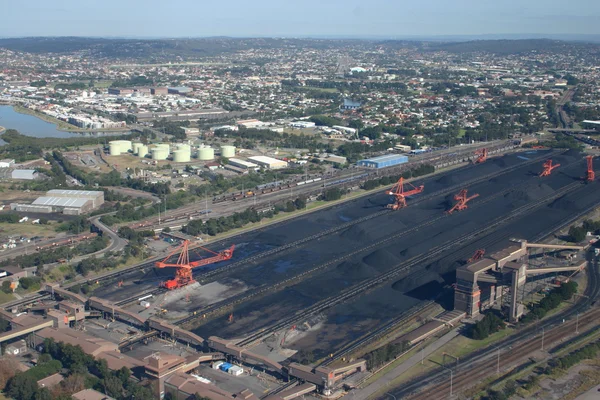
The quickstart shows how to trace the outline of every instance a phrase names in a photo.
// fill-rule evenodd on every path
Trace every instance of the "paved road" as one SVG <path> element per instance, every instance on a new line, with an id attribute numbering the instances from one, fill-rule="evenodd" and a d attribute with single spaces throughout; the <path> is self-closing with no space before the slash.
<path id="1" fill-rule="evenodd" d="M 128 241 L 118 236 L 117 233 L 112 230 L 101 222 L 100 221 L 101 216 L 96 216 L 89 219 L 89 221 L 103 231 L 103 234 L 108 236 L 111 241 L 111 245 L 106 248 L 95 254 L 101 254 L 108 251 L 112 251 L 115 252 L 123 250 L 128 243 Z M 91 255 L 87 255 L 84 257 L 88 257 Z"/>
<path id="2" fill-rule="evenodd" d="M 595 386 L 595 387 L 584 393 L 575 398 L 575 400 L 598 400 L 600 397 L 600 385 Z"/>

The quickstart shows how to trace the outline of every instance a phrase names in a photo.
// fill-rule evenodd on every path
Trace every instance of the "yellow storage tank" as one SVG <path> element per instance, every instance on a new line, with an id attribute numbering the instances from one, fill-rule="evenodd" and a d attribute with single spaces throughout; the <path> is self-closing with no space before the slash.
<path id="1" fill-rule="evenodd" d="M 235 157 L 235 146 L 228 145 L 225 145 L 221 146 L 221 156 L 223 157 L 230 158 Z"/>
<path id="2" fill-rule="evenodd" d="M 149 154 L 148 146 L 144 145 L 143 145 L 139 147 L 138 146 L 137 155 L 139 158 L 143 158 L 147 155 Z"/>
<path id="3" fill-rule="evenodd" d="M 213 148 L 209 147 L 200 147 L 198 150 L 198 159 L 204 161 L 214 160 L 214 155 L 215 153 Z"/>
<path id="4" fill-rule="evenodd" d="M 190 153 L 188 150 L 184 149 L 179 149 L 181 150 L 177 150 L 173 151 L 173 161 L 177 163 L 190 162 Z"/>

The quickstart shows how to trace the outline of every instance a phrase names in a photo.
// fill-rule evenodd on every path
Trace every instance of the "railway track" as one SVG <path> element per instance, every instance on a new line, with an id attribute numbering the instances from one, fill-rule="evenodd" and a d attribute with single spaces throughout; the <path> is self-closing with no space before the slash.
<path id="1" fill-rule="evenodd" d="M 483 234 L 490 233 L 507 222 L 530 212 L 576 189 L 582 183 L 574 182 L 563 187 L 547 198 L 543 202 L 529 203 L 515 209 L 510 214 L 498 217 L 478 232 L 466 234 L 429 250 L 427 254 L 415 256 L 408 260 L 396 266 L 391 270 L 373 278 L 355 285 L 334 296 L 319 302 L 304 310 L 286 318 L 266 329 L 262 329 L 238 343 L 239 346 L 249 347 L 285 327 L 298 322 L 308 317 L 319 313 L 353 298 L 388 281 L 397 277 L 404 272 L 419 264 L 424 264 L 446 256 L 446 252 Z M 381 244 L 381 242 L 366 247 L 370 249 Z M 356 254 L 362 252 L 363 248 L 351 253 Z"/>
<path id="2" fill-rule="evenodd" d="M 509 352 L 500 353 L 500 361 L 498 366 L 498 359 L 494 357 L 481 361 L 475 365 L 471 364 L 466 368 L 460 370 L 453 374 L 452 385 L 452 390 L 453 394 L 462 391 L 479 383 L 489 376 L 495 375 L 498 368 L 503 369 L 512 366 L 520 361 L 525 359 L 529 354 L 542 349 L 542 340 L 545 347 L 553 344 L 566 337 L 571 335 L 575 330 L 576 321 L 570 321 L 544 332 L 543 336 L 539 334 L 519 345 L 515 345 Z M 446 399 L 450 394 L 450 388 L 451 384 L 449 378 L 447 380 L 430 387 L 414 396 L 409 398 L 417 400 Z M 594 323 L 600 316 L 600 310 L 595 310 L 579 317 L 579 326 L 583 327 Z"/>

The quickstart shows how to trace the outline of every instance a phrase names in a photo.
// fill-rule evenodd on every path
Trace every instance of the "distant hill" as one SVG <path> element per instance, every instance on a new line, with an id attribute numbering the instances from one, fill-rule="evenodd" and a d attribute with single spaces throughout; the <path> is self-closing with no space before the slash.
<path id="1" fill-rule="evenodd" d="M 600 49 L 600 44 L 577 42 L 571 42 L 547 39 L 534 39 L 504 40 L 479 40 L 462 42 L 436 43 L 429 46 L 429 50 L 434 51 L 445 51 L 453 53 L 466 53 L 483 52 L 503 55 L 529 53 L 533 51 L 558 53 L 567 51 L 578 50 L 587 50 Z"/>
<path id="2" fill-rule="evenodd" d="M 271 48 L 294 47 L 319 48 L 333 48 L 357 41 L 345 40 L 299 39 L 275 38 L 231 38 L 225 37 L 166 39 L 117 39 L 74 37 L 31 37 L 29 38 L 14 38 L 0 39 L 0 48 L 32 53 L 53 53 L 62 54 L 78 52 L 86 52 L 99 57 L 116 58 L 131 58 L 135 59 L 146 58 L 164 59 L 173 57 L 194 58 L 254 48 Z"/>
<path id="3" fill-rule="evenodd" d="M 600 50 L 600 44 L 543 39 L 498 40 L 450 41 L 445 42 L 418 40 L 386 40 L 382 41 L 353 39 L 273 38 L 236 38 L 224 37 L 161 39 L 136 39 L 69 37 L 30 37 L 28 38 L 10 38 L 0 39 L 0 47 L 16 51 L 41 54 L 46 53 L 64 54 L 77 52 L 101 58 L 116 59 L 141 60 L 153 62 L 197 59 L 203 57 L 249 49 L 296 48 L 331 49 L 349 46 L 381 46 L 388 49 L 417 48 L 426 51 L 445 51 L 453 53 L 469 53 L 484 52 L 502 55 L 526 53 L 534 51 L 557 53 L 576 50 Z"/>

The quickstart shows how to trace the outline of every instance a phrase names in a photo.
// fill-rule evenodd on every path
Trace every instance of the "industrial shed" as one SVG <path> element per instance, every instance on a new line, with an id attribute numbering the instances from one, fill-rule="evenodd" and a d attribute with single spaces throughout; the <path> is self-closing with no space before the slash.
<path id="1" fill-rule="evenodd" d="M 14 203 L 10 205 L 12 210 L 24 212 L 32 212 L 47 213 L 58 212 L 70 215 L 80 215 L 88 212 L 98 207 L 104 203 L 104 192 L 100 191 L 91 191 L 65 190 L 55 189 L 47 192 L 45 196 L 38 197 L 32 204 L 22 204 Z"/>
<path id="2" fill-rule="evenodd" d="M 288 165 L 286 161 L 281 160 L 270 157 L 264 156 L 252 156 L 247 159 L 261 166 L 270 169 L 279 169 L 286 168 Z"/>
<path id="3" fill-rule="evenodd" d="M 382 156 L 365 159 L 358 161 L 357 164 L 358 166 L 370 168 L 376 168 L 376 169 L 388 167 L 401 164 L 408 162 L 408 157 L 404 155 L 392 154 L 388 154 Z"/>

